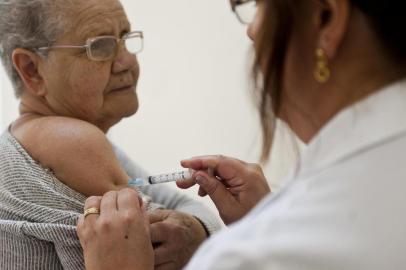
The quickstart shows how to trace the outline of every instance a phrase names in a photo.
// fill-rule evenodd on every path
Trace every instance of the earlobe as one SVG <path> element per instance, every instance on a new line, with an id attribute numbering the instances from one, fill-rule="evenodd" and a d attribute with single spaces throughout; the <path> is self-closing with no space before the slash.
<path id="1" fill-rule="evenodd" d="M 344 38 L 348 28 L 350 16 L 351 5 L 349 0 L 321 0 L 320 10 L 318 14 L 319 27 L 320 31 L 318 36 L 317 47 L 323 49 L 328 57 L 329 58 L 334 58 Z"/>
<path id="2" fill-rule="evenodd" d="M 26 50 L 27 49 L 18 48 L 13 51 L 12 55 L 12 59 L 14 66 L 20 77 L 27 91 L 29 91 L 33 94 L 39 96 L 44 96 L 46 93 L 43 79 L 39 71 L 39 64 L 41 60 L 39 56 L 33 52 Z"/>

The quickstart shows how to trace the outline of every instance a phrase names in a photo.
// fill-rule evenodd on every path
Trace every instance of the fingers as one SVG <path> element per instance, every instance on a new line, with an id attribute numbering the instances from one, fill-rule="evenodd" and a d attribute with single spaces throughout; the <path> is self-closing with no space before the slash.
<path id="1" fill-rule="evenodd" d="M 130 188 L 126 188 L 118 191 L 117 204 L 118 212 L 122 219 L 124 223 L 134 226 L 134 220 L 142 220 L 143 216 L 142 207 L 143 206 L 139 204 L 143 202 L 139 198 L 138 192 L 135 190 Z M 146 228 L 146 232 L 148 232 L 148 228 Z"/>
<path id="2" fill-rule="evenodd" d="M 85 201 L 84 211 L 93 207 L 99 209 L 101 208 L 101 203 L 102 197 L 94 196 L 90 197 Z M 98 214 L 91 214 L 86 217 L 86 220 L 83 216 L 83 223 L 93 223 L 96 221 L 99 216 Z"/>
<path id="3" fill-rule="evenodd" d="M 215 169 L 218 165 L 220 161 L 220 160 L 224 159 L 224 157 L 219 155 L 215 156 L 206 156 L 198 157 L 186 160 L 181 160 L 181 164 L 183 167 L 192 169 L 196 171 L 203 170 L 203 171 L 207 171 L 210 176 L 214 175 L 214 171 Z M 187 189 L 195 185 L 196 184 L 194 176 L 190 179 L 180 180 L 176 182 L 177 186 L 182 189 Z M 203 192 L 199 192 L 199 195 L 205 193 Z M 200 195 L 203 196 L 205 195 Z"/>
<path id="4" fill-rule="evenodd" d="M 174 256 L 173 255 L 169 247 L 167 247 L 167 245 L 163 244 L 165 245 L 161 245 L 155 249 L 154 250 L 154 259 L 155 265 L 163 266 L 163 264 L 166 264 L 172 261 Z"/>
<path id="5" fill-rule="evenodd" d="M 197 184 L 195 179 L 189 179 L 187 180 L 180 180 L 176 182 L 177 186 L 182 189 L 187 189 Z M 199 186 L 198 195 L 202 197 L 203 197 L 207 195 L 207 193 L 200 187 Z"/>
<path id="6" fill-rule="evenodd" d="M 112 191 L 108 192 L 102 197 L 100 205 L 100 215 L 106 216 L 109 217 L 114 215 L 117 210 L 117 202 L 118 192 L 116 191 Z"/>
<path id="7" fill-rule="evenodd" d="M 159 243 L 163 242 L 168 238 L 167 235 L 167 226 L 164 226 L 166 225 L 159 222 L 158 222 L 156 223 L 151 224 L 150 228 L 151 240 L 152 243 Z"/>
<path id="8" fill-rule="evenodd" d="M 142 199 L 140 199 L 140 198 L 137 191 L 133 189 L 129 188 L 124 188 L 126 189 L 123 189 L 118 192 L 119 194 L 117 198 L 117 209 L 120 211 L 129 211 L 140 210 L 137 212 L 141 212 L 142 203 Z"/>
<path id="9" fill-rule="evenodd" d="M 198 172 L 196 175 L 196 181 L 199 185 L 202 190 L 209 195 L 219 211 L 222 212 L 226 209 L 235 204 L 235 199 L 232 195 L 227 189 L 216 177 L 210 176 L 204 172 Z M 199 189 L 199 195 L 204 193 L 202 192 L 201 194 Z"/>
<path id="10" fill-rule="evenodd" d="M 78 232 L 83 230 L 84 226 L 84 215 L 80 215 L 77 221 L 77 228 Z"/>
<path id="11" fill-rule="evenodd" d="M 100 208 L 100 205 L 102 197 L 100 196 L 93 196 L 88 198 L 87 198 L 85 202 L 84 208 L 84 212 L 85 210 L 93 207 Z"/>
<path id="12" fill-rule="evenodd" d="M 216 169 L 218 165 L 222 160 L 227 159 L 227 158 L 221 155 L 207 155 L 209 156 L 205 156 L 195 157 L 190 159 L 186 159 L 181 161 L 181 166 L 195 170 L 206 170 L 210 168 L 212 169 Z"/>
<path id="13" fill-rule="evenodd" d="M 248 165 L 244 162 L 240 160 L 233 158 L 226 157 L 221 155 L 214 155 L 210 156 L 206 156 L 198 157 L 181 161 L 181 165 L 186 168 L 190 168 L 197 171 L 207 171 L 210 175 L 214 175 L 218 176 L 223 179 L 226 180 L 233 178 L 238 174 L 239 174 L 246 169 Z"/>
<path id="14" fill-rule="evenodd" d="M 177 186 L 182 189 L 187 189 L 195 185 L 196 183 L 194 179 L 186 179 L 184 180 L 178 180 L 176 183 Z"/>
<path id="15" fill-rule="evenodd" d="M 144 222 L 144 228 L 147 233 L 150 234 L 150 224 L 147 209 L 146 211 L 146 207 L 144 203 L 141 208 L 142 218 Z"/>
<path id="16" fill-rule="evenodd" d="M 203 197 L 207 196 L 207 192 L 201 187 L 199 187 L 198 194 L 199 196 Z"/>
<path id="17" fill-rule="evenodd" d="M 85 248 L 86 242 L 84 240 L 86 236 L 85 230 L 84 219 L 84 215 L 81 215 L 78 220 L 77 223 L 77 233 L 79 237 L 80 242 L 83 248 Z"/>
<path id="18" fill-rule="evenodd" d="M 92 215 L 88 215 L 85 219 L 84 215 L 81 215 L 78 220 L 77 225 L 77 231 L 82 247 L 85 248 L 86 246 L 87 239 L 93 234 L 92 228 L 94 228 L 94 225 L 99 217 L 99 215 L 97 214 L 90 214 Z M 92 196 L 94 197 L 90 197 L 85 201 L 84 210 L 84 211 L 91 208 L 96 207 L 94 208 L 100 209 L 101 197 Z"/>
<path id="19" fill-rule="evenodd" d="M 203 169 L 202 163 L 200 159 L 188 159 L 186 160 L 182 160 L 181 162 L 181 166 L 185 168 L 189 168 L 195 170 L 199 170 Z"/>
<path id="20" fill-rule="evenodd" d="M 151 224 L 165 220 L 168 216 L 169 215 L 169 211 L 165 210 L 155 210 L 155 211 L 148 213 L 148 216 L 150 224 Z"/>
<path id="21" fill-rule="evenodd" d="M 187 189 L 197 184 L 195 179 L 189 179 L 187 180 L 180 180 L 176 182 L 177 186 L 182 189 Z M 203 197 L 207 195 L 207 193 L 200 187 L 199 186 L 198 195 L 202 197 Z"/>

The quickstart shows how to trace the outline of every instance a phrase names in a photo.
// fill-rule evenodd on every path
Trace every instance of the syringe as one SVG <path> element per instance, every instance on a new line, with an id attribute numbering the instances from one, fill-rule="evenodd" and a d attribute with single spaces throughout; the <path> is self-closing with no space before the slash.
<path id="1" fill-rule="evenodd" d="M 138 178 L 129 180 L 128 183 L 129 186 L 142 186 L 147 185 L 164 183 L 177 181 L 180 180 L 187 179 L 191 178 L 194 171 L 195 170 L 188 169 L 190 170 L 165 174 L 155 175 L 156 176 L 151 176 L 144 178 Z"/>

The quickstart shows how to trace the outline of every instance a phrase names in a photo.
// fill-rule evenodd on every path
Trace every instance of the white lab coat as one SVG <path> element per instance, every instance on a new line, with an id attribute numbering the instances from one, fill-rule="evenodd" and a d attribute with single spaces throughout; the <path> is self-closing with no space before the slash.
<path id="1" fill-rule="evenodd" d="M 268 196 L 241 221 L 212 237 L 202 246 L 186 268 L 189 269 L 228 269 L 317 270 L 351 270 L 406 269 L 406 80 L 391 85 L 341 112 L 327 124 L 310 144 L 302 156 L 298 165 L 287 181 L 285 187 L 277 194 Z"/>

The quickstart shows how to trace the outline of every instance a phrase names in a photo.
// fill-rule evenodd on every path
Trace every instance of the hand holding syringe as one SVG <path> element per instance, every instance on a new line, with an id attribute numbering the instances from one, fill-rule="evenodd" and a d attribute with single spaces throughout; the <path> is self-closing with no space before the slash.
<path id="1" fill-rule="evenodd" d="M 138 178 L 129 180 L 128 183 L 129 186 L 142 186 L 147 185 L 164 183 L 177 181 L 180 180 L 189 179 L 193 176 L 194 170 L 188 169 L 190 170 L 171 173 L 145 177 L 146 178 Z"/>

